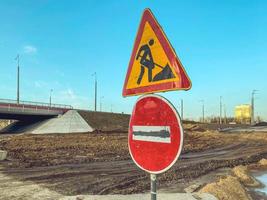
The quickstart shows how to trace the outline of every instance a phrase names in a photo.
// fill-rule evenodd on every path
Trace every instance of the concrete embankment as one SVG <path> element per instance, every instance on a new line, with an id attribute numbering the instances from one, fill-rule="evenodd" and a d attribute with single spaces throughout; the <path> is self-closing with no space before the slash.
<path id="1" fill-rule="evenodd" d="M 128 130 L 130 115 L 126 114 L 118 113 L 98 112 L 88 111 L 84 111 L 80 110 L 79 113 L 88 124 L 92 127 L 97 130 L 104 131 L 108 131 L 127 132 Z"/>
<path id="2" fill-rule="evenodd" d="M 55 133 L 76 133 L 87 132 L 91 132 L 94 130 L 79 114 L 76 110 L 70 110 L 63 115 L 59 117 L 51 119 L 50 119 L 45 122 L 40 126 L 33 130 L 32 133 L 36 134 Z"/>
<path id="3" fill-rule="evenodd" d="M 11 124 L 0 131 L 2 133 L 29 133 L 38 134 L 61 133 L 83 133 L 96 131 L 107 132 L 117 131 L 122 132 L 127 132 L 129 123 L 130 115 L 117 113 L 99 112 L 79 110 L 69 110 L 64 114 L 54 118 L 49 119 L 37 120 L 39 119 L 28 121 L 17 121 Z"/>

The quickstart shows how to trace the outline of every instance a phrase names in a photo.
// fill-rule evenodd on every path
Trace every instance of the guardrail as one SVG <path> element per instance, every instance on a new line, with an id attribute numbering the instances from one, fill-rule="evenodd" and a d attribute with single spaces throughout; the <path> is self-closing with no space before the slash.
<path id="1" fill-rule="evenodd" d="M 64 110 L 73 109 L 73 107 L 69 105 L 59 104 L 53 104 L 40 102 L 24 101 L 19 101 L 19 104 L 16 100 L 6 99 L 0 99 L 0 104 L 3 104 L 9 107 L 18 107 L 23 109 L 27 108 L 39 110 Z"/>

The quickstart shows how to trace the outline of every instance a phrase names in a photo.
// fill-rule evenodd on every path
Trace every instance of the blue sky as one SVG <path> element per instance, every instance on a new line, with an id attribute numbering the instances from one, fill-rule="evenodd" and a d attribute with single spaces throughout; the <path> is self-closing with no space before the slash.
<path id="1" fill-rule="evenodd" d="M 267 85 L 267 1 L 261 0 L 237 0 L 213 1 L 209 0 L 165 1 L 125 1 L 121 0 L 113 1 L 71 1 L 29 0 L 21 1 L 8 0 L 0 2 L 0 70 L 0 98 L 16 99 L 16 63 L 14 59 L 18 52 L 21 56 L 21 100 L 48 102 L 50 89 L 53 89 L 52 102 L 70 104 L 78 108 L 93 109 L 94 101 L 94 78 L 90 75 L 96 71 L 99 84 L 99 99 L 102 95 L 103 109 L 109 112 L 113 104 L 113 111 L 130 113 L 137 97 L 122 98 L 121 93 L 136 33 L 143 10 L 148 7 L 152 10 L 172 44 L 192 81 L 193 86 L 191 90 L 163 93 L 178 109 L 181 97 L 184 101 L 185 111 L 185 117 L 198 119 L 201 114 L 201 106 L 200 99 L 204 99 L 206 107 L 206 115 L 218 115 L 219 107 L 219 97 L 223 95 L 223 102 L 226 106 L 228 116 L 233 114 L 234 106 L 239 104 L 250 103 L 251 90 L 255 89 L 260 90 L 256 96 L 256 114 L 267 120 L 267 108 L 264 103 L 267 99 L 266 89 Z"/>

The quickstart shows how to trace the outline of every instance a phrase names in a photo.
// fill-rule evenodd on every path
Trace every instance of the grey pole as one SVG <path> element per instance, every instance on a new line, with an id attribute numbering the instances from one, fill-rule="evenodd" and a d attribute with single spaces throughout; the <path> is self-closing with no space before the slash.
<path id="1" fill-rule="evenodd" d="M 151 200 L 156 200 L 157 198 L 157 191 L 156 178 L 156 174 L 150 174 L 151 184 Z"/>
<path id="2" fill-rule="evenodd" d="M 200 101 L 202 104 L 202 121 L 204 124 L 205 114 L 205 109 L 204 104 L 204 100 L 200 100 Z"/>
<path id="3" fill-rule="evenodd" d="M 20 101 L 20 66 L 19 65 L 20 63 L 19 62 L 20 60 L 19 53 L 15 59 L 16 61 L 17 59 L 17 101 L 18 105 Z"/>
<path id="4" fill-rule="evenodd" d="M 203 119 L 203 124 L 205 121 L 205 113 L 204 100 L 203 103 L 202 109 Z"/>
<path id="5" fill-rule="evenodd" d="M 52 99 L 52 95 L 53 89 L 50 89 L 50 97 L 49 102 L 51 108 Z"/>
<path id="6" fill-rule="evenodd" d="M 95 111 L 97 111 L 97 83 L 96 72 L 95 75 Z"/>
<path id="7" fill-rule="evenodd" d="M 220 96 L 220 112 L 219 123 L 221 126 L 222 122 L 222 96 Z"/>
<path id="8" fill-rule="evenodd" d="M 97 75 L 95 71 L 92 75 L 93 76 L 95 76 L 95 111 L 97 111 Z"/>
<path id="9" fill-rule="evenodd" d="M 224 103 L 224 123 L 227 124 L 227 120 L 226 111 L 226 105 Z"/>
<path id="10" fill-rule="evenodd" d="M 101 96 L 100 101 L 100 113 L 102 110 L 102 100 L 104 97 L 105 96 Z"/>
<path id="11" fill-rule="evenodd" d="M 252 126 L 255 122 L 255 118 L 254 120 L 255 117 L 254 115 L 255 113 L 255 109 L 254 100 L 254 96 L 257 90 L 254 89 L 252 92 L 251 101 L 251 124 Z"/>
<path id="12" fill-rule="evenodd" d="M 183 99 L 181 99 L 181 120 L 183 120 Z"/>
<path id="13" fill-rule="evenodd" d="M 95 77 L 95 112 L 97 109 L 97 81 Z"/>

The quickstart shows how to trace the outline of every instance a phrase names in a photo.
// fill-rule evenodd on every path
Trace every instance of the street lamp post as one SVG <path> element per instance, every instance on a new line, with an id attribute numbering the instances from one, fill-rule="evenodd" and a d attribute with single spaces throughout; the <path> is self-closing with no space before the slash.
<path id="1" fill-rule="evenodd" d="M 17 104 L 19 104 L 20 100 L 20 65 L 19 67 L 20 62 L 20 58 L 19 53 L 15 59 L 16 61 L 17 59 Z"/>
<path id="2" fill-rule="evenodd" d="M 105 96 L 101 96 L 100 101 L 100 113 L 102 110 L 102 100 L 104 97 Z"/>
<path id="3" fill-rule="evenodd" d="M 205 118 L 205 113 L 204 100 L 200 100 L 201 103 L 202 101 L 202 121 L 204 124 Z"/>
<path id="4" fill-rule="evenodd" d="M 253 101 L 255 101 L 254 97 L 256 93 L 258 90 L 253 89 L 255 90 L 252 91 L 251 100 L 251 124 L 252 126 L 255 122 L 255 102 Z"/>
<path id="5" fill-rule="evenodd" d="M 227 124 L 227 120 L 226 111 L 226 105 L 224 103 L 224 123 Z"/>
<path id="6" fill-rule="evenodd" d="M 220 110 L 219 123 L 221 126 L 222 122 L 222 96 L 220 96 Z"/>
<path id="7" fill-rule="evenodd" d="M 183 105 L 183 99 L 181 99 L 181 120 L 183 120 L 183 113 L 184 111 L 183 108 L 184 110 Z"/>
<path id="8" fill-rule="evenodd" d="M 50 95 L 49 102 L 51 108 L 52 99 L 52 95 L 53 89 L 50 89 Z"/>
<path id="9" fill-rule="evenodd" d="M 95 77 L 95 111 L 97 111 L 97 76 L 96 72 L 95 72 L 91 75 Z"/>

